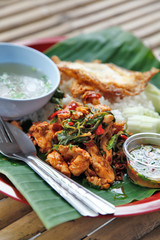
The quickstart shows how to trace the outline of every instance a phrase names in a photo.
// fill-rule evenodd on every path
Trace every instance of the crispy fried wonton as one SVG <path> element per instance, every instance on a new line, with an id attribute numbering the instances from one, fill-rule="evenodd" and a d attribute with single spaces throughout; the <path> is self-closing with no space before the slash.
<path id="1" fill-rule="evenodd" d="M 127 95 L 137 95 L 144 90 L 148 82 L 154 75 L 160 71 L 159 69 L 152 68 L 151 70 L 143 73 L 142 72 L 130 71 L 110 63 L 106 64 L 100 63 L 100 61 L 88 62 L 79 61 L 73 62 L 60 61 L 59 57 L 53 56 L 52 59 L 54 61 L 61 72 L 69 77 L 74 78 L 76 81 L 73 86 L 71 90 L 73 95 L 75 96 L 82 93 L 86 90 L 91 90 L 96 89 L 100 91 L 104 94 L 110 95 L 110 96 L 114 97 L 118 96 L 122 98 Z M 80 88 L 80 84 L 82 84 L 84 91 Z M 80 89 L 80 93 L 78 90 L 79 87 Z"/>

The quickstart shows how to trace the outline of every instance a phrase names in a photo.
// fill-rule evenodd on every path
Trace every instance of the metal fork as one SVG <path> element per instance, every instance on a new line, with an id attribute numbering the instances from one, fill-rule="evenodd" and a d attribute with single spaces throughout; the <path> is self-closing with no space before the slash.
<path id="1" fill-rule="evenodd" d="M 4 155 L 10 158 L 13 158 L 17 160 L 22 160 L 27 164 L 39 175 L 57 192 L 78 211 L 81 215 L 86 216 L 90 216 L 94 217 L 100 215 L 113 214 L 115 211 L 115 206 L 93 193 L 71 179 L 64 175 L 41 160 L 36 156 L 36 150 L 33 144 L 26 134 L 14 126 L 6 122 L 0 117 L 0 152 Z"/>

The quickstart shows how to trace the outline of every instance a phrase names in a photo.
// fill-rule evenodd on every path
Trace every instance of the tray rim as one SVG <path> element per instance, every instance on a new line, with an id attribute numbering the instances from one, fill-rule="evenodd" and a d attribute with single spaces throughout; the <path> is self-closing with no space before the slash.
<path id="1" fill-rule="evenodd" d="M 142 200 L 140 200 L 130 203 L 122 205 L 116 206 L 116 210 L 114 216 L 119 217 L 123 217 L 132 216 L 150 213 L 153 212 L 160 210 L 160 192 L 156 192 L 156 193 L 149 197 Z M 0 192 L 9 197 L 20 202 L 26 204 L 30 205 L 27 201 L 11 182 L 5 175 L 0 173 Z M 16 44 L 29 46 L 37 50 L 42 52 L 45 51 L 55 44 L 67 38 L 64 36 L 60 36 L 58 37 L 44 38 L 35 40 L 31 40 L 20 42 L 16 42 Z M 110 215 L 105 215 L 108 216 Z"/>

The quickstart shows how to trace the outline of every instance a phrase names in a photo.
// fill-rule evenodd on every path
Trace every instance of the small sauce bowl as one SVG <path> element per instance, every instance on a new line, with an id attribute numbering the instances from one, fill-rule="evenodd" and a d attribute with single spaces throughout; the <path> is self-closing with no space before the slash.
<path id="1" fill-rule="evenodd" d="M 57 67 L 53 61 L 48 57 L 44 54 L 36 50 L 29 47 L 16 45 L 17 44 L 5 43 L 0 43 L 0 64 L 11 63 L 21 64 L 26 65 L 32 68 L 34 68 L 43 72 L 46 77 L 50 80 L 51 84 L 51 88 L 48 93 L 45 94 L 39 97 L 28 99 L 19 99 L 5 98 L 0 96 L 0 115 L 4 118 L 9 120 L 10 119 L 19 119 L 24 116 L 28 114 L 32 113 L 36 111 L 45 105 L 49 100 L 50 99 L 57 88 L 60 82 L 60 73 Z"/>
<path id="2" fill-rule="evenodd" d="M 132 182 L 141 186 L 152 188 L 160 188 L 160 154 L 155 155 L 154 149 L 160 149 L 160 134 L 152 133 L 139 133 L 133 135 L 126 140 L 123 146 L 123 149 L 125 154 L 127 158 L 127 172 Z M 148 149 L 146 148 L 151 149 L 149 153 L 144 150 Z M 137 150 L 136 154 L 133 155 L 133 151 L 136 149 Z M 156 162 L 157 159 L 157 164 Z"/>

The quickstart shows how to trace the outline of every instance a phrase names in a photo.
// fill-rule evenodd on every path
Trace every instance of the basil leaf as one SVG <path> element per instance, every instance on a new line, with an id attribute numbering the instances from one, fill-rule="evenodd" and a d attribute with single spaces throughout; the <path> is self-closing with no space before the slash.
<path id="1" fill-rule="evenodd" d="M 109 142 L 107 146 L 107 150 L 109 150 L 113 148 L 114 149 L 118 139 L 119 135 L 118 134 L 114 134 L 116 135 L 113 135 Z"/>
<path id="2" fill-rule="evenodd" d="M 59 150 L 59 145 L 53 145 L 53 149 L 57 151 Z"/>
<path id="3" fill-rule="evenodd" d="M 57 88 L 53 96 L 55 98 L 63 99 L 62 98 L 64 97 L 64 93 L 58 88 Z"/>

